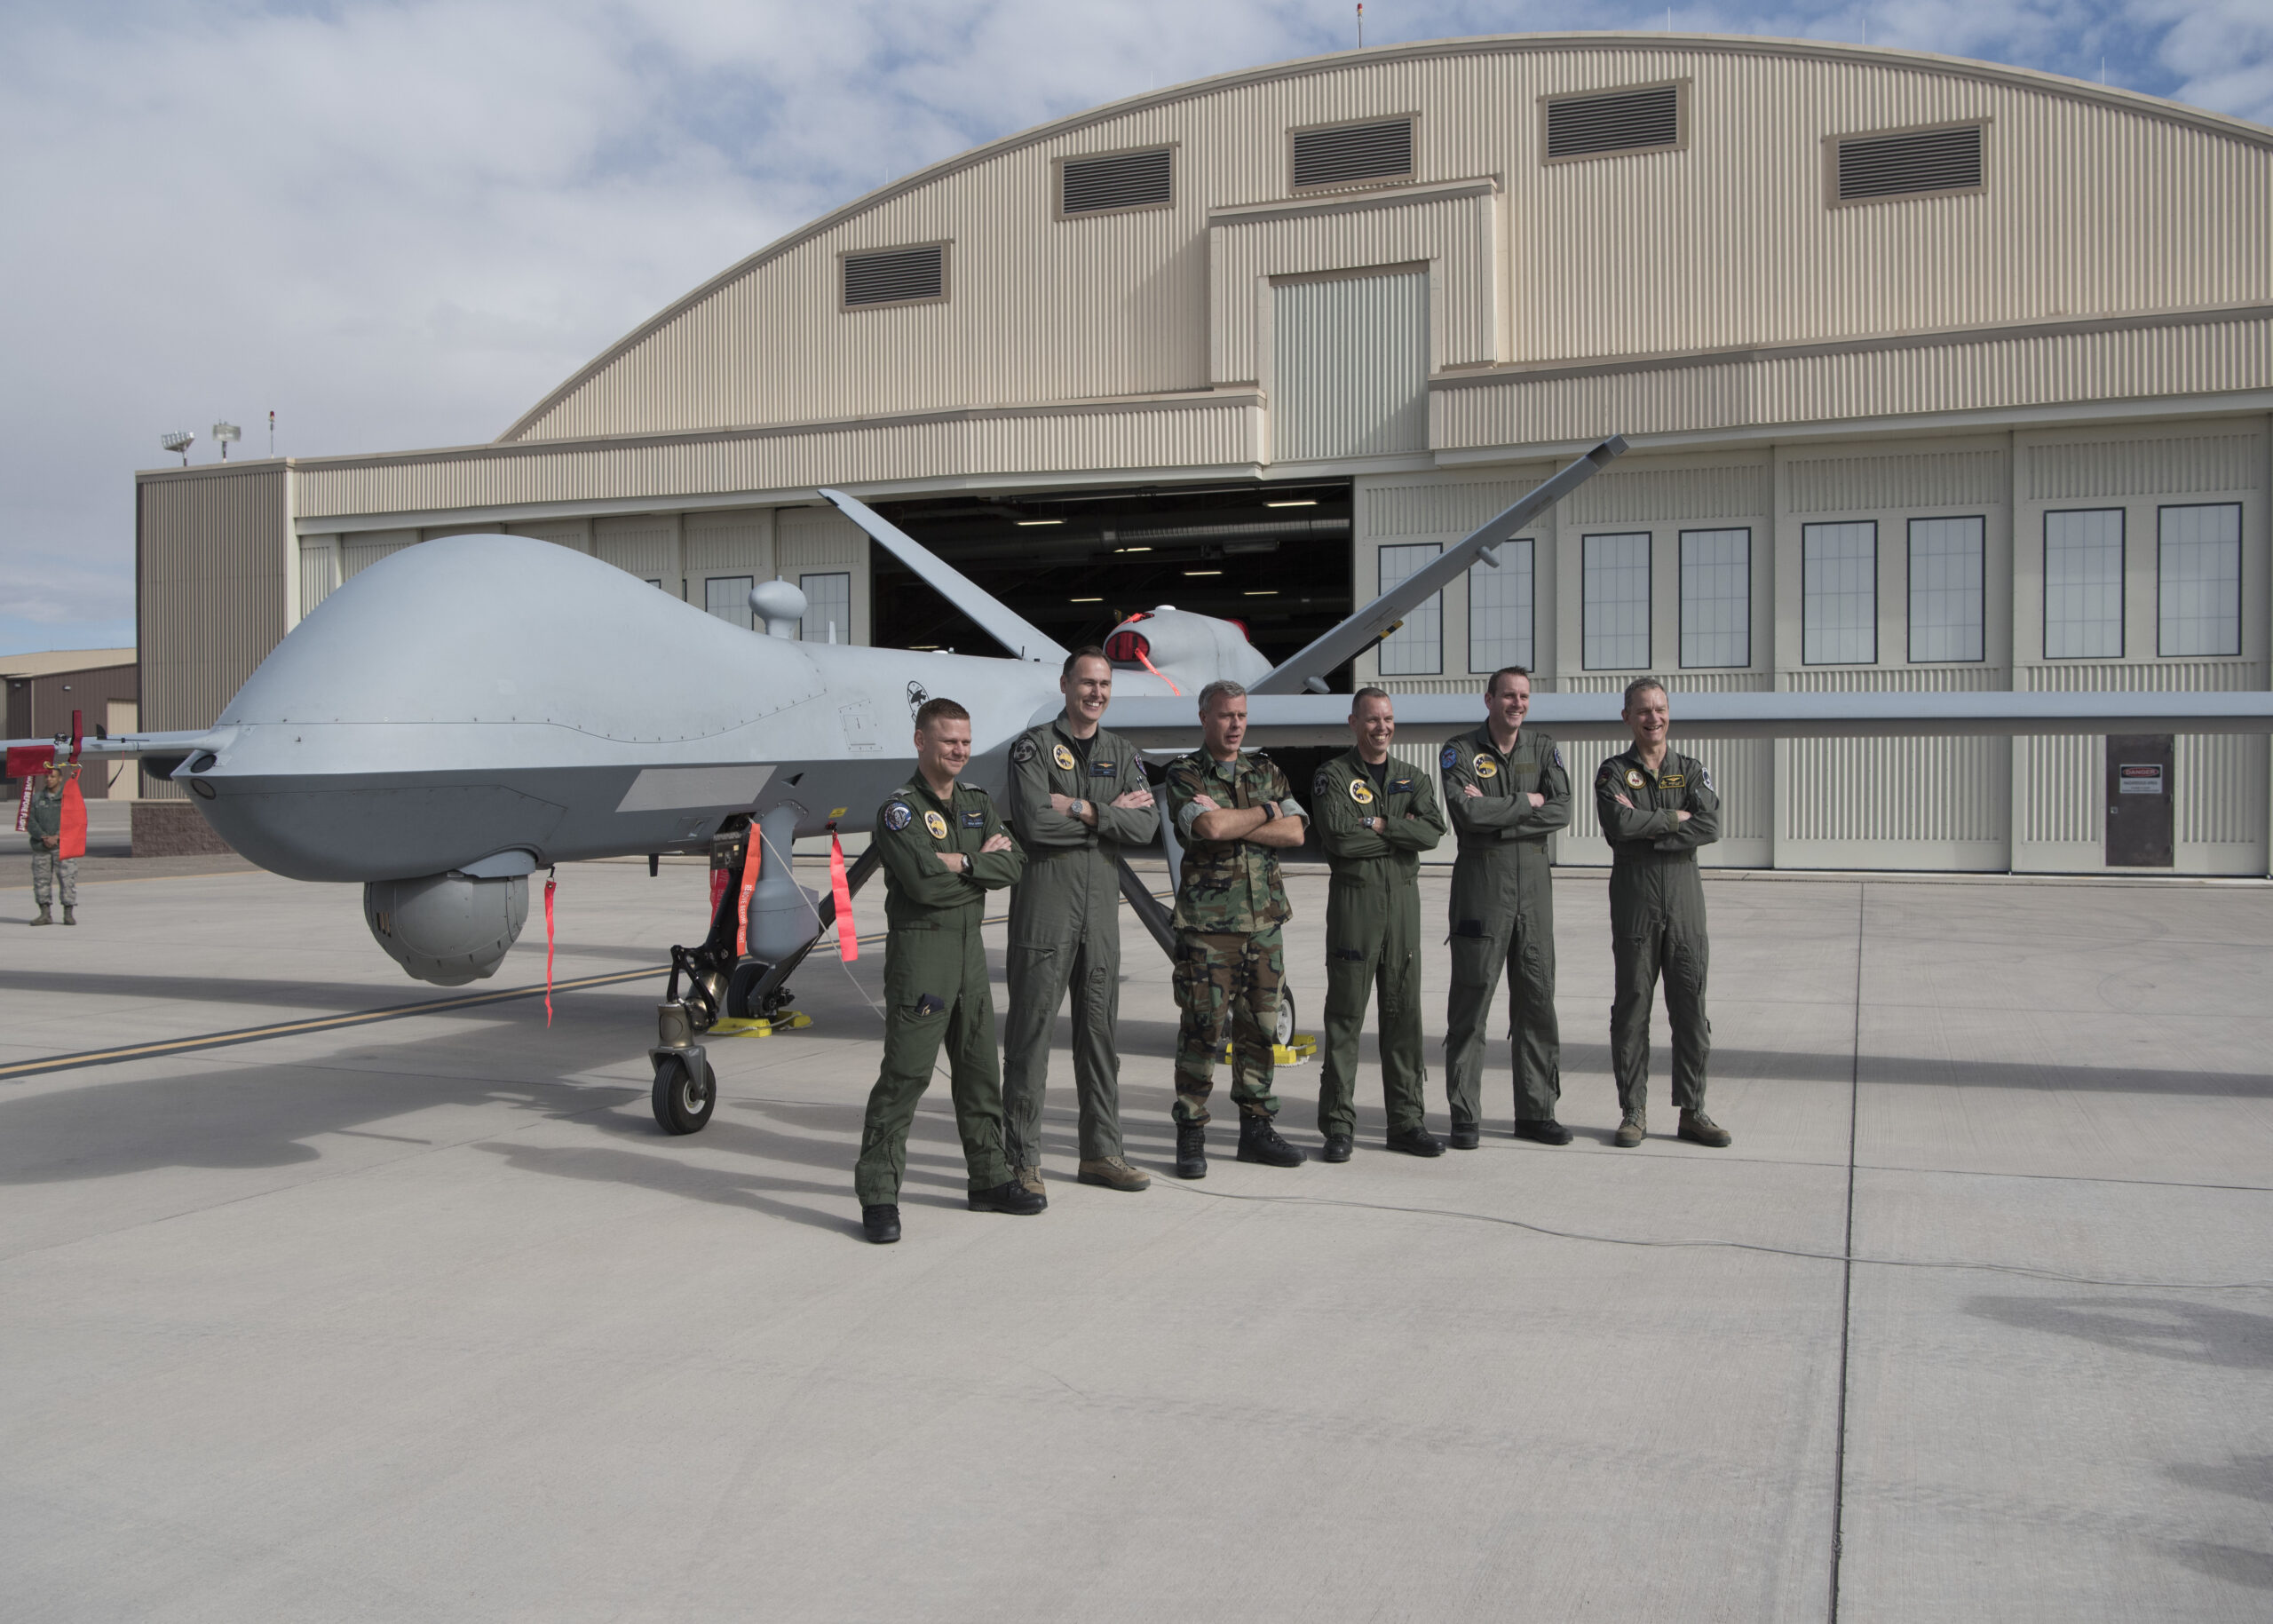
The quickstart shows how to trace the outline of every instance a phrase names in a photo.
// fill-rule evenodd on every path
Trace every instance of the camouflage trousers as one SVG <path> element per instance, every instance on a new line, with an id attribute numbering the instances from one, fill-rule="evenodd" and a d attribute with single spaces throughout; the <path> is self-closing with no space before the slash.
<path id="1" fill-rule="evenodd" d="M 77 859 L 62 859 L 53 852 L 36 849 L 33 853 L 33 878 L 35 904 L 44 909 L 51 906 L 53 891 L 59 891 L 61 903 L 67 908 L 75 908 L 76 901 Z"/>
<path id="2" fill-rule="evenodd" d="M 1284 969 L 1281 931 L 1275 925 L 1253 934 L 1212 933 L 1179 930 L 1173 979 L 1181 1018 L 1175 1070 L 1174 1118 L 1180 1123 L 1207 1123 L 1214 1069 L 1223 1050 L 1227 1024 L 1233 1052 L 1231 1099 L 1243 1113 L 1275 1117 L 1279 1104 L 1273 1092 L 1273 1043 Z"/>

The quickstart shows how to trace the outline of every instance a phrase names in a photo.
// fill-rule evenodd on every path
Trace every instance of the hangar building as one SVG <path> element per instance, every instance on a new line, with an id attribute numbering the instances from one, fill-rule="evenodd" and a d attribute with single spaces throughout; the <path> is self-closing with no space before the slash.
<path id="1" fill-rule="evenodd" d="M 1897 51 L 1752 38 L 1600 34 L 1497 37 L 1377 48 L 1228 75 L 1121 101 L 978 148 L 882 188 L 735 264 L 615 344 L 487 445 L 157 470 L 137 477 L 140 628 L 147 725 L 204 725 L 284 631 L 359 568 L 428 535 L 498 527 L 590 553 L 731 619 L 751 581 L 782 574 L 807 590 L 806 637 L 978 649 L 978 635 L 814 495 L 830 483 L 860 494 L 1068 643 L 1161 601 L 1243 619 L 1265 653 L 1283 654 L 1482 520 L 1572 452 L 1617 432 L 1635 449 L 1348 673 L 1404 692 L 1474 691 L 1497 665 L 1529 663 L 1549 691 L 1610 691 L 1648 671 L 1684 690 L 2262 689 L 2269 684 L 2269 416 L 2273 414 L 2273 131 L 2139 95 L 2016 69 Z M 2111 858 L 2102 740 L 1764 741 L 1711 748 L 1730 819 L 1717 861 L 1755 866 L 2100 871 Z M 2264 875 L 2273 808 L 2264 739 L 2176 741 L 2172 861 L 2180 871 Z M 1584 807 L 1560 859 L 1607 860 Z M 1582 782 L 1602 747 L 1569 752 Z"/>

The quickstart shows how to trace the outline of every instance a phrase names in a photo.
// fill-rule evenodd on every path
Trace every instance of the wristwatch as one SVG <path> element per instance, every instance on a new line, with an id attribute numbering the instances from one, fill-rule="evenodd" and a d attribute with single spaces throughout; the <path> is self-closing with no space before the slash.
<path id="1" fill-rule="evenodd" d="M 1085 798 L 1074 798 L 1069 805 L 1069 815 L 1078 820 L 1081 815 L 1087 804 Z"/>

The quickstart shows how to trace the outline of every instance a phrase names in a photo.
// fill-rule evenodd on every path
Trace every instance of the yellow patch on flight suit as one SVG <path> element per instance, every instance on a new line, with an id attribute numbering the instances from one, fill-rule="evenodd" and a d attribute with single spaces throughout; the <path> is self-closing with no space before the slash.
<path id="1" fill-rule="evenodd" d="M 1053 748 L 1052 758 L 1056 765 L 1062 770 L 1069 771 L 1073 769 L 1076 764 L 1074 756 L 1068 747 L 1060 742 Z"/>
<path id="2" fill-rule="evenodd" d="M 1629 788 L 1640 788 L 1644 787 L 1645 780 L 1639 769 L 1629 769 L 1626 774 L 1626 781 Z"/>
<path id="3" fill-rule="evenodd" d="M 928 832 L 936 839 L 945 839 L 948 832 L 946 821 L 941 814 L 935 811 L 926 811 L 923 815 L 924 825 Z"/>
<path id="4" fill-rule="evenodd" d="M 1497 762 L 1490 756 L 1479 753 L 1473 757 L 1472 767 L 1477 778 L 1487 780 L 1497 776 L 1500 769 Z"/>
<path id="5" fill-rule="evenodd" d="M 1350 785 L 1350 798 L 1360 804 L 1371 804 L 1374 799 L 1374 792 L 1365 780 L 1353 779 Z"/>
<path id="6" fill-rule="evenodd" d="M 1660 775 L 1658 785 L 1661 788 L 1685 788 L 1685 776 L 1682 774 Z"/>

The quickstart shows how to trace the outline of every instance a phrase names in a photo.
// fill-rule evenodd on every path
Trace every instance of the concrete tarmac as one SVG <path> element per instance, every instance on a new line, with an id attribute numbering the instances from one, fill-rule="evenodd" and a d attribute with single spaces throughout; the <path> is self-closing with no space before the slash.
<path id="1" fill-rule="evenodd" d="M 1125 920 L 1124 1120 L 1153 1188 L 1134 1196 L 1076 1185 L 1069 1058 L 1058 1050 L 1048 1117 L 1050 1211 L 1034 1219 L 970 1214 L 944 1082 L 917 1118 L 899 1247 L 861 1241 L 849 1172 L 879 1049 L 880 943 L 849 969 L 818 955 L 796 979 L 812 1030 L 716 1046 L 723 1103 L 702 1135 L 666 1138 L 647 1104 L 655 975 L 540 998 L 457 1002 L 543 981 L 542 911 L 495 980 L 455 992 L 408 982 L 368 938 L 355 891 L 237 872 L 86 883 L 78 928 L 31 932 L 26 867 L 0 889 L 0 1615 L 11 1620 L 988 1619 L 2261 1620 L 2273 1613 L 2272 891 L 2262 885 L 1715 876 L 1712 1112 L 1737 1137 L 1721 1153 L 1674 1140 L 1660 1014 L 1650 1141 L 1620 1152 L 1605 1036 L 1612 975 L 1601 875 L 1557 878 L 1566 1148 L 1512 1140 L 1505 1042 L 1493 1044 L 1485 1146 L 1427 1162 L 1388 1153 L 1369 1051 L 1356 1160 L 1286 1171 L 1237 1164 L 1227 1109 L 1203 1183 L 1168 1176 L 1173 1010 L 1166 964 Z M 702 928 L 707 871 L 627 863 L 562 870 L 557 978 L 567 981 L 652 968 Z M 1318 1028 L 1325 883 L 1300 875 L 1287 960 L 1305 1030 Z M 54 1070 L 50 1058 L 276 1025 L 285 1034 Z M 1281 1071 L 1282 1127 L 1313 1150 L 1316 1065 Z M 1438 1072 L 1445 955 L 1431 947 L 1427 1008 Z"/>

